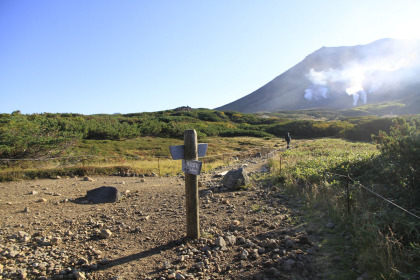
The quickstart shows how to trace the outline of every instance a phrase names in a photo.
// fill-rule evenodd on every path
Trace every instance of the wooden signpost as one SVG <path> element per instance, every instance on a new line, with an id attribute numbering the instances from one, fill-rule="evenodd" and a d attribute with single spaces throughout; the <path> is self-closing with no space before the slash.
<path id="1" fill-rule="evenodd" d="M 200 237 L 199 222 L 199 208 L 198 185 L 197 175 L 200 175 L 202 164 L 202 162 L 198 161 L 198 157 L 203 157 L 206 153 L 208 145 L 206 144 L 197 144 L 197 134 L 195 130 L 184 130 L 184 145 L 170 146 L 170 151 L 173 159 L 175 160 L 182 159 L 182 171 L 185 172 L 186 209 L 187 237 L 194 239 L 198 239 Z"/>

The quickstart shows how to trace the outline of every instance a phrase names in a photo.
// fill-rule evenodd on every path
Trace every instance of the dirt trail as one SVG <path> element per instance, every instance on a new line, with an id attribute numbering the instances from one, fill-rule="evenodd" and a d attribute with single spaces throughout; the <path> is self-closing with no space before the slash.
<path id="1" fill-rule="evenodd" d="M 200 228 L 203 236 L 198 240 L 186 240 L 185 235 L 185 189 L 183 177 L 149 178 L 106 176 L 92 177 L 95 181 L 84 181 L 80 178 L 58 179 L 0 183 L 0 279 L 322 279 L 321 265 L 317 263 L 318 237 L 301 220 L 302 213 L 299 209 L 300 204 L 281 192 L 256 182 L 253 190 L 220 193 L 219 182 L 211 173 L 200 176 L 200 198 Z M 84 204 L 83 198 L 87 191 L 100 186 L 116 186 L 124 196 L 120 202 L 103 204 Z M 257 158 L 247 161 L 247 172 L 264 172 L 267 159 Z"/>

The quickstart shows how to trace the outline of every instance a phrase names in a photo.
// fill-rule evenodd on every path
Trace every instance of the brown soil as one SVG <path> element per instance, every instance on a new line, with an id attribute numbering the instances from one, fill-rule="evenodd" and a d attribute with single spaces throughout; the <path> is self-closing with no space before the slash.
<path id="1" fill-rule="evenodd" d="M 299 203 L 272 186 L 256 181 L 252 190 L 229 192 L 221 190 L 214 173 L 200 176 L 200 194 L 212 189 L 213 194 L 200 195 L 200 225 L 202 236 L 198 241 L 186 239 L 185 212 L 185 188 L 183 177 L 153 178 L 107 176 L 93 177 L 94 181 L 84 181 L 80 178 L 56 179 L 0 183 L 0 279 L 191 279 L 322 279 L 324 264 L 317 262 L 320 239 L 318 235 L 303 222 Z M 87 191 L 101 186 L 116 186 L 124 196 L 119 203 L 87 204 L 82 200 Z M 266 158 L 248 162 L 247 172 L 260 172 L 266 163 Z M 220 245 L 220 237 L 226 240 L 234 236 L 235 244 Z M 107 230 L 112 233 L 109 237 L 101 237 L 101 231 Z"/>

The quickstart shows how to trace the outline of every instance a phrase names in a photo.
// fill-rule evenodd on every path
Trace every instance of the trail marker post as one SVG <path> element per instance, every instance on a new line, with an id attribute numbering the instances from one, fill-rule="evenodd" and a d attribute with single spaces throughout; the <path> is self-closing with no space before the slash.
<path id="1" fill-rule="evenodd" d="M 175 160 L 182 159 L 182 171 L 185 172 L 185 181 L 186 203 L 186 213 L 187 233 L 187 237 L 194 239 L 198 239 L 200 237 L 199 222 L 199 208 L 198 185 L 197 175 L 200 175 L 202 166 L 202 162 L 198 161 L 198 157 L 203 157 L 206 153 L 208 144 L 197 144 L 197 134 L 195 130 L 184 130 L 184 145 L 170 146 L 171 157 Z"/>

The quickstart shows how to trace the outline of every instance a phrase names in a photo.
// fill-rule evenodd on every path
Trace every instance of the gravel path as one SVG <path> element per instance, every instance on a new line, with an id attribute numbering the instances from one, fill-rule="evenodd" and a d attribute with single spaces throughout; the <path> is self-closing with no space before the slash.
<path id="1" fill-rule="evenodd" d="M 319 236 L 300 220 L 302 215 L 299 202 L 292 199 L 283 192 L 257 182 L 251 191 L 224 192 L 220 187 L 219 181 L 213 173 L 200 176 L 200 228 L 203 236 L 198 240 L 185 239 L 185 189 L 183 177 L 147 178 L 110 176 L 106 177 L 92 177 L 93 181 L 85 181 L 80 178 L 57 179 L 0 183 L 0 279 L 262 279 L 323 279 L 321 271 L 324 264 L 317 263 Z M 87 191 L 100 186 L 116 186 L 123 195 L 123 199 L 118 203 L 96 204 L 86 203 L 83 199 Z M 259 158 L 248 162 L 248 172 L 258 173 L 264 171 L 267 160 Z"/>

